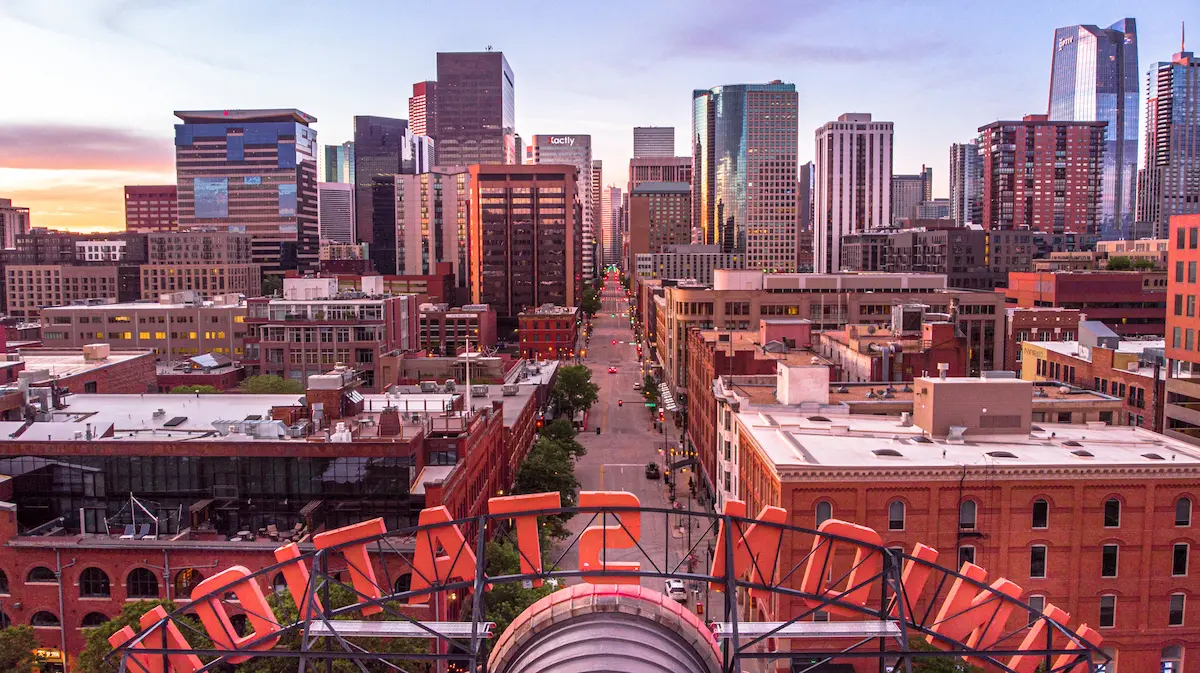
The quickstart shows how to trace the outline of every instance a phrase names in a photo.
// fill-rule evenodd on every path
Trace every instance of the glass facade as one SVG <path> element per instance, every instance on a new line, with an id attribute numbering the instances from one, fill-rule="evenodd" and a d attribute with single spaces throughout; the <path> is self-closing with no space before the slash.
<path id="1" fill-rule="evenodd" d="M 372 244 L 386 245 L 389 241 L 376 241 L 375 236 L 379 233 L 372 230 L 372 188 L 375 177 L 402 174 L 403 158 L 403 149 L 408 128 L 408 120 L 371 116 L 355 116 L 354 121 L 354 170 L 356 209 L 356 229 L 359 240 Z"/>
<path id="2" fill-rule="evenodd" d="M 1155 238 L 1167 238 L 1171 216 L 1200 213 L 1200 61 L 1190 52 L 1179 52 L 1172 61 L 1153 64 L 1147 74 L 1147 115 L 1145 148 L 1146 156 L 1144 173 L 1139 177 L 1138 222 L 1150 223 Z"/>
<path id="3" fill-rule="evenodd" d="M 1107 125 L 1102 170 L 1100 234 L 1103 239 L 1126 239 L 1132 237 L 1137 176 L 1137 157 L 1139 122 L 1138 98 L 1139 94 L 1136 22 L 1128 17 L 1104 29 L 1091 25 L 1078 25 L 1055 30 L 1049 102 L 1049 120 L 1054 121 L 1105 121 Z"/>
<path id="4" fill-rule="evenodd" d="M 501 52 L 437 53 L 437 95 L 434 102 L 436 131 L 428 134 L 436 139 L 438 164 L 444 166 L 454 166 L 474 164 L 514 164 L 519 162 L 520 152 L 515 140 L 515 82 L 512 69 Z"/>

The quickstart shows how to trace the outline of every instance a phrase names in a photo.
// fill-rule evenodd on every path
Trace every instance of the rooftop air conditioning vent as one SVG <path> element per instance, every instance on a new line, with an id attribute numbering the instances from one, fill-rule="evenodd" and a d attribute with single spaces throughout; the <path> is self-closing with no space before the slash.
<path id="1" fill-rule="evenodd" d="M 1150 460 L 1165 460 L 1165 458 L 1159 454 L 1155 453 L 1146 453 L 1141 456 Z"/>
<path id="2" fill-rule="evenodd" d="M 1037 425 L 1031 425 L 1031 431 L 1034 432 L 1044 432 L 1043 428 Z"/>
<path id="3" fill-rule="evenodd" d="M 823 416 L 812 416 L 808 417 L 808 420 L 814 422 L 831 422 L 831 419 Z"/>
<path id="4" fill-rule="evenodd" d="M 884 448 L 882 449 L 875 449 L 871 452 L 877 456 L 898 457 L 902 457 L 903 454 L 899 451 L 895 449 Z"/>
<path id="5" fill-rule="evenodd" d="M 928 444 L 932 444 L 933 442 L 932 440 L 926 437 L 922 436 L 917 436 L 912 438 L 912 442 L 913 441 L 917 443 Z"/>
<path id="6" fill-rule="evenodd" d="M 847 386 L 843 385 L 837 388 L 837 392 L 841 394 L 845 394 L 849 392 L 849 390 Z"/>
<path id="7" fill-rule="evenodd" d="M 990 451 L 986 455 L 997 458 L 1005 458 L 1014 459 L 1018 457 L 1014 454 L 1006 451 Z"/>
<path id="8" fill-rule="evenodd" d="M 1063 446 L 1075 447 L 1079 447 L 1084 446 L 1080 442 L 1073 440 L 1066 440 L 1062 442 Z"/>
<path id="9" fill-rule="evenodd" d="M 1077 449 L 1070 452 L 1074 455 L 1080 457 L 1088 457 L 1086 458 L 1094 457 L 1094 454 L 1087 450 L 1083 449 Z"/>

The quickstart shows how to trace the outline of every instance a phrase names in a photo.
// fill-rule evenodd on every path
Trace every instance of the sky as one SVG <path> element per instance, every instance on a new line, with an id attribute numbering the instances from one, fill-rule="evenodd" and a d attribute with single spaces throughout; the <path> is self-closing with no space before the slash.
<path id="1" fill-rule="evenodd" d="M 517 132 L 528 140 L 535 134 L 591 134 L 594 157 L 604 160 L 604 184 L 625 182 L 634 126 L 675 126 L 678 153 L 686 153 L 692 90 L 726 84 L 781 80 L 794 83 L 799 93 L 799 161 L 812 160 L 815 128 L 845 112 L 867 112 L 895 124 L 895 173 L 916 173 L 922 165 L 933 166 L 935 197 L 947 194 L 948 145 L 972 139 L 980 125 L 1046 110 L 1053 29 L 1079 23 L 1106 26 L 1129 15 L 1138 21 L 1140 71 L 1179 52 L 1181 20 L 1200 35 L 1200 1 L 1113 2 L 1105 0 L 1015 0 L 1001 3 L 846 0 L 670 0 L 587 2 L 440 0 L 0 0 L 0 197 L 31 208 L 33 226 L 80 230 L 123 229 L 123 185 L 174 183 L 173 110 L 192 109 L 298 108 L 316 117 L 320 144 L 337 144 L 350 139 L 354 115 L 406 117 L 412 82 L 434 79 L 436 52 L 493 49 L 504 52 L 515 74 Z"/>

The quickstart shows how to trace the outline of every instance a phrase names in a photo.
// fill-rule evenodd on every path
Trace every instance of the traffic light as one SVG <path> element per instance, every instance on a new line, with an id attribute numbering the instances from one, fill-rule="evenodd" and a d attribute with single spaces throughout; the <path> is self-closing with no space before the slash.
<path id="1" fill-rule="evenodd" d="M 540 430 L 544 425 L 544 416 L 539 413 L 536 422 L 536 428 Z"/>
<path id="2" fill-rule="evenodd" d="M 665 421 L 665 411 L 660 409 L 659 412 L 659 421 L 661 422 Z"/>

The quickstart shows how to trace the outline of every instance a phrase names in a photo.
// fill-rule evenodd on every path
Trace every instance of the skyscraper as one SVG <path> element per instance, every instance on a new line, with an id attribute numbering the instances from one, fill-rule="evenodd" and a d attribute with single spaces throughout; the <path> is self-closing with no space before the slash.
<path id="1" fill-rule="evenodd" d="M 674 127 L 633 127 L 633 157 L 672 157 L 675 153 Z"/>
<path id="2" fill-rule="evenodd" d="M 354 185 L 338 182 L 318 182 L 319 209 L 319 233 L 321 242 L 342 243 L 355 243 L 355 220 Z"/>
<path id="3" fill-rule="evenodd" d="M 982 196 L 983 192 L 982 169 L 982 156 L 978 142 L 972 141 L 967 143 L 952 144 L 950 151 L 950 174 L 949 181 L 950 217 L 956 220 L 959 225 L 982 224 Z"/>
<path id="4" fill-rule="evenodd" d="M 799 166 L 797 185 L 798 200 L 797 217 L 797 271 L 804 272 L 811 272 L 814 267 L 814 254 L 813 245 L 814 239 L 813 220 L 814 166 L 813 162 L 808 162 Z"/>
<path id="5" fill-rule="evenodd" d="M 464 165 L 480 163 L 519 163 L 519 152 L 515 144 L 515 93 L 513 72 L 502 52 L 480 52 L 437 53 L 437 83 L 434 110 L 434 127 L 428 134 L 436 139 L 439 165 Z"/>
<path id="6" fill-rule="evenodd" d="M 720 86 L 693 92 L 693 224 L 701 229 L 704 243 L 718 244 L 724 252 L 745 254 L 747 268 L 794 272 L 797 206 L 796 184 L 797 166 L 797 122 L 798 100 L 795 85 L 777 80 L 766 84 L 744 84 Z"/>
<path id="7" fill-rule="evenodd" d="M 576 192 L 579 196 L 582 207 L 582 270 L 585 278 L 594 278 L 599 260 L 594 256 L 601 224 L 593 219 L 593 202 L 600 197 L 593 192 L 591 135 L 534 135 L 528 149 L 529 156 L 527 163 L 536 164 L 565 164 L 575 166 L 578 172 L 578 183 Z"/>
<path id="8" fill-rule="evenodd" d="M 1153 65 L 1147 75 L 1147 128 L 1145 169 L 1139 180 L 1138 221 L 1152 224 L 1155 238 L 1165 238 L 1169 229 L 1170 217 L 1177 215 L 1200 213 L 1200 61 L 1190 52 L 1184 51 L 1175 54 L 1171 62 L 1160 62 Z"/>
<path id="9" fill-rule="evenodd" d="M 436 140 L 435 130 L 437 126 L 435 113 L 437 86 L 437 81 L 414 82 L 413 89 L 413 94 L 409 99 L 409 124 L 413 133 L 420 136 L 430 136 Z"/>
<path id="10" fill-rule="evenodd" d="M 923 166 L 920 173 L 909 175 L 893 175 L 891 179 L 891 203 L 892 211 L 891 215 L 893 224 L 900 219 L 913 218 L 916 207 L 921 203 L 932 198 L 932 168 Z"/>
<path id="11" fill-rule="evenodd" d="M 321 177 L 323 182 L 354 184 L 354 141 L 348 141 L 340 145 L 324 145 L 323 149 Z"/>
<path id="12" fill-rule="evenodd" d="M 603 223 L 602 214 L 603 166 L 602 160 L 597 159 L 592 160 L 591 179 L 591 193 L 593 196 L 591 207 L 592 213 L 591 215 L 593 223 Z M 602 257 L 599 241 L 594 241 L 592 248 L 592 253 L 593 259 Z M 599 268 L 595 269 L 598 273 Z"/>
<path id="13" fill-rule="evenodd" d="M 603 265 L 621 265 L 622 233 L 621 221 L 623 201 L 621 188 L 614 186 L 604 187 L 602 210 L 602 233 Z"/>
<path id="14" fill-rule="evenodd" d="M 846 113 L 816 129 L 816 159 L 814 163 L 814 226 L 815 272 L 832 274 L 840 268 L 841 237 L 887 226 L 892 216 L 891 198 L 893 122 L 872 121 L 872 114 Z"/>
<path id="15" fill-rule="evenodd" d="M 372 190 L 375 177 L 383 175 L 412 174 L 428 170 L 432 163 L 433 146 L 427 137 L 414 135 L 410 132 L 407 120 L 372 116 L 355 116 L 354 121 L 354 132 L 353 155 L 356 192 L 356 230 L 360 241 L 373 243 L 371 222 Z"/>
<path id="16" fill-rule="evenodd" d="M 1069 26 L 1055 30 L 1048 112 L 1049 121 L 1107 121 L 1101 187 L 1101 208 L 1098 234 L 1104 239 L 1129 238 L 1133 229 L 1139 123 L 1138 112 L 1138 66 L 1136 24 L 1134 19 L 1126 18 L 1105 29 L 1092 25 Z"/>
<path id="17" fill-rule="evenodd" d="M 251 234 L 253 259 L 267 272 L 278 272 L 289 269 L 312 270 L 317 266 L 319 245 L 317 179 L 317 132 L 309 126 L 317 119 L 296 109 L 180 111 L 174 113 L 183 123 L 175 125 L 179 228 L 224 228 L 231 232 Z"/>
<path id="18" fill-rule="evenodd" d="M 373 230 L 370 257 L 376 271 L 382 274 L 423 275 L 434 273 L 437 263 L 451 263 L 455 277 L 456 299 L 466 299 L 468 239 L 467 216 L 469 177 L 464 167 L 415 174 L 383 175 L 374 177 L 372 222 Z"/>

